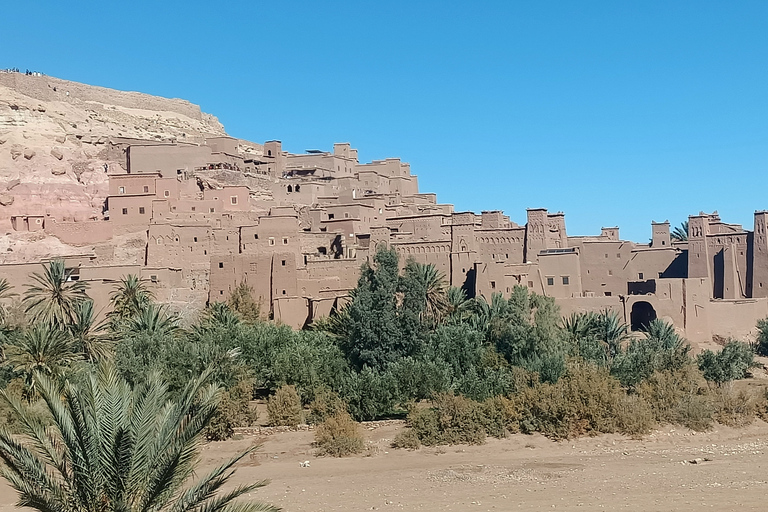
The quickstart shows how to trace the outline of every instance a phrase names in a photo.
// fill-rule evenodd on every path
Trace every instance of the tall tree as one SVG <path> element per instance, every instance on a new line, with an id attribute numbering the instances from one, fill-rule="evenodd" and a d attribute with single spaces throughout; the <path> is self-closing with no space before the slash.
<path id="1" fill-rule="evenodd" d="M 240 282 L 236 288 L 231 293 L 227 301 L 227 306 L 241 317 L 244 322 L 249 323 L 254 323 L 260 321 L 261 309 L 261 304 L 254 299 L 252 287 L 245 282 Z"/>
<path id="2" fill-rule="evenodd" d="M 43 264 L 44 269 L 43 273 L 32 273 L 33 284 L 27 285 L 27 290 L 24 296 L 24 304 L 26 313 L 30 316 L 31 321 L 37 323 L 45 323 L 63 327 L 72 321 L 75 308 L 78 302 L 88 299 L 86 283 L 73 279 L 73 269 L 67 269 L 63 260 L 53 260 L 47 264 Z"/>
<path id="3" fill-rule="evenodd" d="M 210 373 L 189 382 L 178 400 L 169 401 L 165 384 L 155 375 L 146 384 L 132 388 L 110 367 L 103 365 L 80 386 L 67 381 L 61 389 L 48 377 L 40 376 L 40 393 L 52 420 L 51 426 L 47 427 L 21 403 L 2 390 L 0 395 L 19 417 L 23 437 L 13 437 L 4 426 L 0 427 L 0 457 L 4 462 L 0 472 L 19 493 L 18 505 L 45 512 L 187 512 L 242 512 L 275 511 L 275 507 L 261 503 L 234 501 L 269 482 L 258 481 L 221 492 L 233 474 L 235 464 L 250 452 L 244 451 L 218 467 L 196 482 L 190 482 L 199 459 L 198 448 L 203 431 L 216 413 L 221 389 L 208 383 Z"/>
<path id="4" fill-rule="evenodd" d="M 110 300 L 113 308 L 111 315 L 114 319 L 121 320 L 125 320 L 134 317 L 142 311 L 153 302 L 154 297 L 151 291 L 147 289 L 145 282 L 136 275 L 130 274 L 121 278 L 110 295 Z"/>
<path id="5" fill-rule="evenodd" d="M 447 297 L 447 283 L 444 274 L 438 270 L 433 264 L 424 264 L 413 261 L 409 261 L 405 268 L 404 281 L 413 281 L 416 302 L 415 306 L 421 309 L 422 320 L 436 321 L 443 317 L 449 310 L 449 305 Z"/>
<path id="6" fill-rule="evenodd" d="M 372 265 L 364 264 L 350 303 L 345 309 L 343 317 L 347 325 L 337 331 L 342 333 L 341 346 L 352 363 L 359 368 L 369 366 L 375 369 L 381 369 L 399 358 L 412 353 L 419 343 L 419 315 L 417 295 L 414 291 L 413 282 L 404 286 L 399 275 L 398 256 L 394 249 L 380 248 L 375 254 Z"/>

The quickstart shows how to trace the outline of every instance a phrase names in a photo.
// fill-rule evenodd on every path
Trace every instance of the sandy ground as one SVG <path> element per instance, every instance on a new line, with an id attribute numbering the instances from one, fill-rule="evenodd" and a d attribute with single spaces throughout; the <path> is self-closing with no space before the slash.
<path id="1" fill-rule="evenodd" d="M 254 443 L 263 442 L 262 449 L 239 467 L 234 479 L 237 484 L 267 478 L 273 481 L 251 497 L 281 506 L 285 511 L 442 510 L 527 510 L 621 510 L 636 511 L 713 510 L 766 510 L 768 424 L 758 421 L 743 430 L 718 426 L 710 432 L 696 434 L 676 428 L 659 429 L 641 441 L 610 435 L 557 442 L 538 436 L 515 435 L 503 440 L 489 439 L 485 445 L 424 448 L 414 451 L 391 449 L 389 443 L 402 426 L 390 424 L 364 431 L 369 444 L 365 455 L 341 459 L 313 457 L 313 433 L 308 431 L 280 433 L 264 437 L 248 434 L 241 439 L 204 445 L 202 472 Z M 14 510 L 15 493 L 4 483 L 0 485 L 0 512 Z M 311 467 L 299 466 L 308 459 Z"/>

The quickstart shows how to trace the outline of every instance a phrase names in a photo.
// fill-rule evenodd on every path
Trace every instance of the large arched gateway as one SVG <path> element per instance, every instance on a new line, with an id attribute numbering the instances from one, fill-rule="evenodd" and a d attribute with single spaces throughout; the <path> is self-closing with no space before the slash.
<path id="1" fill-rule="evenodd" d="M 656 311 L 650 303 L 645 301 L 638 301 L 633 304 L 630 317 L 631 330 L 636 331 L 646 329 L 650 322 L 656 319 L 657 317 Z"/>

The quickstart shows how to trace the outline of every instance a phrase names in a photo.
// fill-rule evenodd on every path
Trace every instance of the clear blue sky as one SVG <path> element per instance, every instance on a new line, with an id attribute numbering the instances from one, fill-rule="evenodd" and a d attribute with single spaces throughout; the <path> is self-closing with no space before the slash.
<path id="1" fill-rule="evenodd" d="M 768 207 L 768 1 L 477 1 L 296 2 L 292 1 L 37 2 L 33 0 L 5 0 L 0 35 L 0 67 L 28 68 L 66 79 L 115 88 L 188 99 L 219 118 L 231 135 L 255 141 L 281 138 L 287 150 L 330 149 L 333 141 L 350 141 L 365 161 L 399 155 L 419 177 L 422 191 L 438 192 L 439 201 L 454 203 L 458 210 L 504 209 L 516 222 L 525 222 L 525 207 L 544 207 L 565 212 L 569 234 L 598 234 L 601 226 L 620 225 L 622 237 L 647 242 L 651 221 L 669 219 L 674 225 L 700 210 L 719 210 L 724 220 L 752 226 L 752 211 Z"/>

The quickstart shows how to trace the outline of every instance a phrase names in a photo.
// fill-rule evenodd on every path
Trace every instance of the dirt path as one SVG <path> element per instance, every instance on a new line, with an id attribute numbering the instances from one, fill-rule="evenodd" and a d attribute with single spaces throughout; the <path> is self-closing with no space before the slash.
<path id="1" fill-rule="evenodd" d="M 266 437 L 261 451 L 240 467 L 235 477 L 237 483 L 270 478 L 272 483 L 254 494 L 254 498 L 282 506 L 286 511 L 443 510 L 526 510 L 612 510 L 647 511 L 696 510 L 765 510 L 768 505 L 768 425 L 759 421 L 745 429 L 718 428 L 702 435 L 671 428 L 660 430 L 640 441 L 617 436 L 602 436 L 556 443 L 539 436 L 516 435 L 504 440 L 489 439 L 486 445 L 425 448 L 416 451 L 396 450 L 387 447 L 400 427 L 391 425 L 366 432 L 368 447 L 366 456 L 338 459 L 312 457 L 312 432 L 285 432 Z M 257 437 L 247 436 L 240 440 L 205 445 L 202 470 L 227 458 L 253 443 Z M 4 483 L 0 489 L 0 512 L 13 510 L 14 494 Z M 311 467 L 299 466 L 307 459 Z"/>

